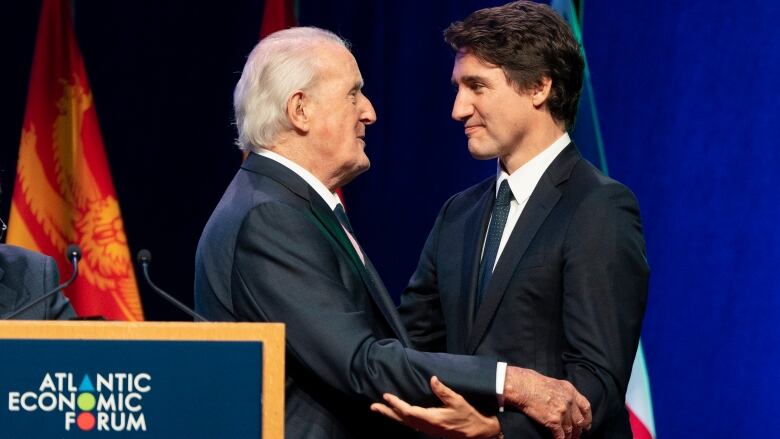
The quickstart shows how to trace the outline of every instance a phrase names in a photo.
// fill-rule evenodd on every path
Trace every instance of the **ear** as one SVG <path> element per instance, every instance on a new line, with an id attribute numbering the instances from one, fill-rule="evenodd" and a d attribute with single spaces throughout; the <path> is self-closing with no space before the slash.
<path id="1" fill-rule="evenodd" d="M 287 105 L 286 112 L 288 120 L 296 130 L 303 132 L 308 132 L 310 123 L 309 116 L 309 108 L 307 107 L 308 101 L 305 92 L 301 90 L 297 90 L 291 94 L 287 101 Z"/>
<path id="2" fill-rule="evenodd" d="M 540 107 L 546 102 L 549 97 L 551 89 L 552 82 L 551 78 L 547 77 L 542 77 L 537 85 L 533 86 L 531 89 L 531 94 L 533 105 L 536 107 Z"/>

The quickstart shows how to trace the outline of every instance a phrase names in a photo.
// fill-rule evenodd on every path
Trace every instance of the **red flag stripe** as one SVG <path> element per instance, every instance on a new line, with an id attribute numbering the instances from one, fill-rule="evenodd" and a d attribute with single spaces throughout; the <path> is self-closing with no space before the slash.
<path id="1" fill-rule="evenodd" d="M 647 427 L 643 424 L 641 420 L 628 408 L 629 413 L 630 423 L 634 439 L 654 439 Z"/>
<path id="2" fill-rule="evenodd" d="M 288 28 L 296 25 L 297 21 L 295 14 L 295 0 L 266 0 L 264 7 L 260 36 L 262 38 L 274 32 Z"/>

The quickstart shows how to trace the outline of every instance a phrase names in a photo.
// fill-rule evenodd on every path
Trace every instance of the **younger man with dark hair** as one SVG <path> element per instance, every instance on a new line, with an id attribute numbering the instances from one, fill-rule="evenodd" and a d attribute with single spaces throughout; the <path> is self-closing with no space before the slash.
<path id="1" fill-rule="evenodd" d="M 593 426 L 583 437 L 626 438 L 632 437 L 624 399 L 644 315 L 649 275 L 637 201 L 628 188 L 602 174 L 582 157 L 566 132 L 573 127 L 583 79 L 583 62 L 579 46 L 566 23 L 546 5 L 521 0 L 503 6 L 479 10 L 445 30 L 445 39 L 457 52 L 451 80 L 458 90 L 451 116 L 464 124 L 469 151 L 476 159 L 497 159 L 498 174 L 452 197 L 443 206 L 424 247 L 419 264 L 402 298 L 400 312 L 414 346 L 422 350 L 493 356 L 528 370 L 528 374 L 506 387 L 536 388 L 543 397 L 550 383 L 569 382 L 590 402 Z M 577 422 L 564 422 L 562 429 L 545 422 L 532 411 L 507 409 L 498 415 L 503 434 L 509 438 L 549 437 L 551 429 L 555 437 L 576 437 L 581 433 Z M 430 417 L 431 410 L 412 409 L 391 397 L 396 417 L 427 431 L 426 423 L 442 425 L 447 419 Z"/>

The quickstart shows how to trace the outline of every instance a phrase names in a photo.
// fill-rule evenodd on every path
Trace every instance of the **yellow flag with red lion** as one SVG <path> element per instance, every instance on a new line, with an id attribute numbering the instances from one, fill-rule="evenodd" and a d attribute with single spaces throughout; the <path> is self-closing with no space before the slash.
<path id="1" fill-rule="evenodd" d="M 42 5 L 21 140 L 9 222 L 8 243 L 35 250 L 54 257 L 63 276 L 70 276 L 71 268 L 64 255 L 67 245 L 74 242 L 82 248 L 79 279 L 65 292 L 80 316 L 100 315 L 113 320 L 143 320 L 143 313 L 119 206 L 103 146 L 92 95 L 88 82 L 82 57 L 73 32 L 70 2 L 61 0 L 43 0 Z"/>

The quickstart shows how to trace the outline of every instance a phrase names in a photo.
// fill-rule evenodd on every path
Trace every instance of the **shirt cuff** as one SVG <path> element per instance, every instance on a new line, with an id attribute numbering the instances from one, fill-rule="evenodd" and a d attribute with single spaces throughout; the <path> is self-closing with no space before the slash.
<path id="1" fill-rule="evenodd" d="M 498 400 L 499 412 L 504 412 L 504 390 L 506 374 L 507 367 L 507 363 L 503 362 L 498 362 L 496 370 L 496 393 Z"/>

